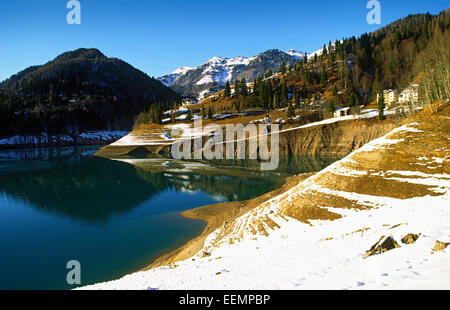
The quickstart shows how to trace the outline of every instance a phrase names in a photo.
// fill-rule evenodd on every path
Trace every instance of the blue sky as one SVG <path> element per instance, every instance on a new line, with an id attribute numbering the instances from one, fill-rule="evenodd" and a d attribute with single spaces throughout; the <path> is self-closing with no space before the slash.
<path id="1" fill-rule="evenodd" d="M 382 25 L 369 25 L 366 21 L 366 16 L 369 11 L 366 7 L 368 0 L 317 1 L 307 0 L 230 0 L 226 1 L 208 0 L 162 0 L 158 1 L 108 0 L 81 0 L 82 25 L 67 25 L 66 16 L 69 11 L 66 7 L 67 0 L 0 0 L 0 82 L 28 66 L 45 63 L 63 52 L 83 47 L 100 49 L 106 56 L 120 58 L 150 75 L 157 77 L 171 72 L 181 66 L 198 66 L 214 56 L 234 57 L 239 56 L 252 56 L 271 48 L 284 50 L 295 49 L 308 52 L 315 51 L 328 41 L 372 31 L 409 14 L 430 12 L 436 14 L 449 7 L 448 0 L 380 0 L 382 9 Z"/>

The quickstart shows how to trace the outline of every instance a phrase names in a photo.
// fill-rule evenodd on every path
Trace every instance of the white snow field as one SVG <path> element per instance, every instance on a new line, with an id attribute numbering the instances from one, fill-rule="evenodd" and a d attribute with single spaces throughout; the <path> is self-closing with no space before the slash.
<path id="1" fill-rule="evenodd" d="M 390 182 L 407 182 L 410 186 L 427 185 L 434 194 L 403 199 L 340 190 L 324 185 L 323 180 L 331 176 L 337 179 L 363 177 L 370 172 L 356 169 L 364 156 L 385 150 L 393 150 L 408 137 L 422 132 L 416 128 L 417 124 L 411 123 L 395 130 L 385 136 L 375 140 L 280 195 L 266 202 L 231 222 L 231 231 L 221 227 L 209 235 L 202 250 L 192 258 L 163 267 L 131 274 L 117 280 L 85 287 L 81 289 L 293 289 L 450 289 L 450 247 L 438 253 L 432 250 L 436 241 L 450 242 L 450 175 L 446 173 L 426 173 L 416 170 L 425 161 L 433 161 L 433 169 L 450 164 L 448 158 L 411 157 L 411 171 L 390 169 L 374 171 L 374 175 Z M 310 220 L 309 224 L 284 215 L 282 209 L 289 203 L 312 192 L 353 201 L 368 208 L 350 208 L 322 207 L 343 217 L 333 220 Z M 400 247 L 364 259 L 364 254 L 383 236 L 392 236 Z M 251 233 L 253 221 L 267 217 L 277 225 L 263 226 L 269 234 Z M 400 240 L 409 233 L 419 234 L 419 238 L 413 244 L 405 244 Z"/>

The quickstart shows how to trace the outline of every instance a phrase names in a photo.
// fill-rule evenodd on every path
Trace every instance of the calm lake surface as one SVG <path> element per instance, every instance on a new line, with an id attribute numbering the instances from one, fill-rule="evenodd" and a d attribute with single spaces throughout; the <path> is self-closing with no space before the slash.
<path id="1" fill-rule="evenodd" d="M 149 265 L 153 259 L 181 245 L 202 232 L 205 222 L 182 218 L 178 212 L 214 203 L 250 199 L 277 188 L 283 184 L 286 177 L 304 172 L 318 171 L 334 162 L 337 158 L 322 158 L 294 157 L 282 159 L 278 170 L 271 172 L 260 172 L 258 162 L 217 162 L 213 163 L 183 162 L 160 157 L 123 157 L 112 160 L 94 157 L 97 147 L 64 147 L 60 148 L 0 150 L 0 289 L 66 289 L 75 288 L 66 284 L 66 263 L 71 260 L 78 260 L 81 264 L 81 276 L 82 286 L 115 279 Z"/>

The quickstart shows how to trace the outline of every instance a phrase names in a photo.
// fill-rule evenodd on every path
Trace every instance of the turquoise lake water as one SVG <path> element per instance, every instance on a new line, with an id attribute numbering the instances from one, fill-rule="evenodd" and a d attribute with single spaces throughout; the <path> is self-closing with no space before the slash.
<path id="1" fill-rule="evenodd" d="M 84 285 L 115 279 L 149 265 L 155 258 L 179 246 L 201 233 L 205 225 L 203 221 L 190 220 L 180 216 L 178 212 L 214 203 L 250 199 L 281 186 L 288 175 L 320 170 L 333 162 L 337 158 L 319 158 L 295 157 L 282 159 L 278 170 L 271 172 L 261 172 L 254 163 L 186 163 L 159 157 L 151 158 L 137 158 L 125 157 L 115 160 L 93 157 L 98 147 L 64 147 L 55 148 L 12 150 L 0 150 L 0 289 L 66 289 L 75 288 L 66 283 L 66 263 L 71 260 L 78 260 L 81 265 L 81 280 Z"/>

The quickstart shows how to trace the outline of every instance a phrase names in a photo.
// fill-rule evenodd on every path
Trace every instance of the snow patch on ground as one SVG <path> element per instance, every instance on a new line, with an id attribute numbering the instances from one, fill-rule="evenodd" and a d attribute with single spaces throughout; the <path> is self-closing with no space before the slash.
<path id="1" fill-rule="evenodd" d="M 392 205 L 366 211 L 351 211 L 341 219 L 330 222 L 313 221 L 313 227 L 295 220 L 279 221 L 281 228 L 271 232 L 270 238 L 258 236 L 257 240 L 248 239 L 231 245 L 225 244 L 211 252 L 210 256 L 202 257 L 198 254 L 194 259 L 176 263 L 177 268 L 163 267 L 152 270 L 129 275 L 119 280 L 100 284 L 86 288 L 91 289 L 146 289 L 150 287 L 162 289 L 367 289 L 450 289 L 450 250 L 432 254 L 431 250 L 436 240 L 450 240 L 450 225 L 449 194 L 438 198 L 425 197 L 397 201 Z M 382 254 L 363 259 L 364 252 L 379 239 L 380 235 L 393 235 L 402 247 Z M 400 240 L 405 234 L 421 232 L 421 236 L 415 244 L 403 245 Z M 408 223 L 391 230 L 389 228 L 400 223 Z"/>
<path id="2" fill-rule="evenodd" d="M 416 129 L 411 125 L 398 128 L 385 136 L 369 143 L 342 160 L 335 163 L 284 193 L 266 202 L 235 220 L 234 230 L 225 237 L 221 236 L 222 229 L 218 229 L 208 236 L 202 250 L 192 258 L 167 266 L 128 275 L 121 279 L 89 286 L 82 289 L 315 289 L 450 289 L 450 248 L 436 253 L 431 252 L 436 241 L 450 242 L 450 179 L 448 174 L 433 174 L 414 171 L 382 171 L 379 175 L 388 178 L 399 176 L 402 181 L 419 183 L 424 180 L 440 188 L 442 195 L 401 199 L 334 190 L 320 185 L 318 181 L 328 173 L 362 176 L 362 172 L 346 167 L 356 161 L 355 154 L 394 146 L 401 140 L 389 139 L 393 134 L 412 132 Z M 295 200 L 298 194 L 312 191 L 352 200 L 371 208 L 361 210 L 327 207 L 330 211 L 341 214 L 341 218 L 332 221 L 312 220 L 309 225 L 280 214 L 281 203 Z M 385 253 L 364 258 L 365 253 L 381 236 L 391 236 L 401 246 Z M 277 224 L 280 228 L 263 227 L 271 233 L 267 236 L 248 232 L 249 221 L 266 216 Z M 401 238 L 410 233 L 419 234 L 418 240 L 412 244 L 403 244 Z M 228 242 L 238 235 L 240 241 Z"/>
<path id="3" fill-rule="evenodd" d="M 47 133 L 42 133 L 38 135 L 17 135 L 0 139 L 0 145 L 6 146 L 29 145 L 37 145 L 53 143 L 70 144 L 75 142 L 74 136 L 68 135 L 54 135 L 48 136 Z M 76 136 L 76 140 L 88 140 L 102 142 L 108 142 L 116 140 L 128 134 L 128 131 L 91 131 L 87 132 L 84 132 Z"/>

